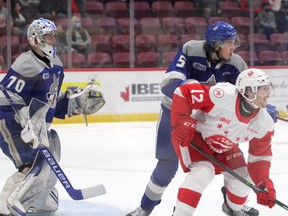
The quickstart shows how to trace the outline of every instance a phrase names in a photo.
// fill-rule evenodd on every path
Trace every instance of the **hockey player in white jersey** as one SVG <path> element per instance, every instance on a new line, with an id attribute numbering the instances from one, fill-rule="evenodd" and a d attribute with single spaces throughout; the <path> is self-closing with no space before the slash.
<path id="1" fill-rule="evenodd" d="M 249 181 L 253 181 L 256 186 L 266 191 L 262 193 L 257 193 L 257 202 L 270 208 L 275 205 L 276 194 L 274 186 L 269 174 L 272 156 L 271 143 L 272 137 L 274 133 L 274 124 L 272 119 L 266 110 L 267 100 L 271 93 L 270 79 L 268 75 L 259 69 L 251 68 L 240 73 L 236 81 L 236 85 L 225 83 L 220 83 L 210 87 L 199 84 L 186 84 L 177 88 L 173 96 L 171 112 L 172 140 L 174 147 L 183 169 L 187 174 L 185 180 L 180 186 L 173 216 L 192 216 L 206 187 L 211 183 L 216 174 L 223 174 L 227 184 L 226 200 L 228 205 L 231 210 L 228 214 L 232 216 L 240 215 L 247 216 L 254 216 L 253 212 L 249 212 L 243 207 L 250 192 L 250 188 L 226 172 L 192 147 L 189 142 L 194 143 L 207 153 L 215 157 L 222 163 L 230 168 L 238 174 Z M 247 165 L 243 154 L 240 149 L 243 142 L 249 142 L 248 158 Z"/>
<path id="2" fill-rule="evenodd" d="M 236 49 L 241 43 L 237 31 L 231 24 L 222 21 L 211 24 L 208 28 L 204 40 L 197 41 L 193 40 L 186 42 L 176 55 L 174 59 L 169 66 L 161 83 L 161 91 L 164 96 L 161 105 L 161 109 L 158 122 L 157 123 L 155 156 L 157 160 L 156 165 L 152 173 L 146 186 L 140 202 L 140 206 L 125 216 L 147 216 L 151 214 L 155 207 L 161 204 L 162 197 L 177 171 L 179 162 L 171 141 L 171 115 L 170 111 L 173 92 L 176 88 L 184 83 L 191 82 L 199 82 L 208 85 L 213 85 L 218 82 L 228 82 L 235 85 L 238 74 L 248 68 L 243 59 L 238 55 L 234 53 Z M 267 110 L 276 123 L 278 112 L 276 107 L 272 105 L 267 105 Z M 222 207 L 223 212 L 229 211 L 226 201 L 224 200 Z M 254 212 L 257 216 L 258 210 L 246 204 L 246 208 Z M 224 181 L 224 185 L 221 190 L 225 198 L 226 189 Z"/>
<path id="3" fill-rule="evenodd" d="M 17 115 L 11 107 L 11 101 L 6 98 L 4 94 L 0 91 L 0 146 L 4 154 L 11 159 L 17 170 L 13 175 L 8 178 L 0 194 L 0 215 L 26 215 L 27 212 L 52 212 L 57 210 L 58 206 L 58 193 L 55 187 L 57 178 L 37 149 L 40 142 L 48 147 L 55 158 L 60 161 L 60 141 L 56 131 L 49 128 L 54 117 L 63 119 L 67 116 L 77 115 L 81 114 L 88 115 L 97 112 L 105 103 L 98 86 L 89 83 L 84 89 L 78 88 L 72 92 L 59 93 L 64 78 L 63 65 L 61 61 L 56 54 L 57 32 L 55 24 L 49 20 L 41 18 L 33 21 L 29 26 L 27 34 L 31 47 L 29 51 L 22 53 L 14 62 L 3 79 L 0 83 L 13 101 L 13 106 L 20 110 Z M 27 112 L 35 107 L 28 106 L 33 99 L 43 102 L 48 105 L 42 119 L 45 125 L 29 116 Z M 45 135 L 39 138 L 39 134 Z M 42 143 L 44 139 L 48 143 Z"/>

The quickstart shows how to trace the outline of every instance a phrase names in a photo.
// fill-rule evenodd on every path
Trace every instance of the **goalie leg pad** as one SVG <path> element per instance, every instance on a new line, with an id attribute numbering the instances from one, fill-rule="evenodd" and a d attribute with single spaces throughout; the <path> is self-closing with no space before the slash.
<path id="1" fill-rule="evenodd" d="M 57 177 L 55 175 L 53 171 L 51 171 L 50 174 L 49 178 L 47 182 L 46 186 L 39 196 L 35 200 L 32 204 L 28 211 L 29 212 L 34 212 L 40 213 L 49 212 L 53 212 L 57 211 L 59 202 L 58 197 L 58 190 L 54 187 L 57 181 Z"/>
<path id="2" fill-rule="evenodd" d="M 46 185 L 48 177 L 50 172 L 50 168 L 43 157 L 38 153 L 36 157 L 35 161 L 31 168 L 22 181 L 19 182 L 17 186 L 8 197 L 7 200 L 8 205 L 13 215 L 19 215 L 26 214 L 26 212 L 34 201 L 43 190 L 43 185 Z"/>
<path id="3" fill-rule="evenodd" d="M 84 114 L 85 115 L 89 115 L 95 113 L 102 108 L 105 103 L 105 101 L 98 85 L 94 84 L 89 84 L 83 89 L 77 89 L 76 92 L 72 93 L 69 95 L 67 95 L 68 99 L 68 101 L 67 116 L 70 117 L 74 115 Z"/>
<path id="4" fill-rule="evenodd" d="M 56 184 L 58 179 L 54 172 L 51 169 L 50 172 L 47 182 L 42 191 L 37 197 L 33 203 L 28 211 L 29 212 L 49 212 L 56 211 L 58 208 L 58 191 L 55 187 Z M 56 131 L 52 129 L 51 129 L 48 136 L 49 136 L 49 149 L 52 154 L 57 161 L 58 162 L 60 161 L 61 149 L 61 147 L 59 137 Z"/>
<path id="5" fill-rule="evenodd" d="M 7 200 L 7 199 L 9 195 L 17 186 L 23 179 L 26 176 L 22 173 L 20 172 L 16 172 L 8 178 L 6 182 L 0 195 L 0 215 L 9 215 L 11 212 L 8 207 Z"/>
<path id="6" fill-rule="evenodd" d="M 59 137 L 57 132 L 53 129 L 52 129 L 48 132 L 49 142 L 49 148 L 50 152 L 51 152 L 58 163 L 59 163 L 59 162 L 61 158 L 61 146 Z"/>
<path id="7" fill-rule="evenodd" d="M 14 216 L 15 215 L 21 215 L 25 213 L 36 196 L 40 193 L 43 186 L 40 186 L 46 181 L 45 176 L 45 171 L 44 167 L 42 170 L 43 163 L 40 162 L 36 160 L 37 163 L 34 164 L 25 177 L 18 185 L 14 191 L 8 196 L 7 201 L 10 209 Z M 40 156 L 38 156 L 38 158 L 43 158 Z M 38 162 L 40 163 L 38 166 Z"/>

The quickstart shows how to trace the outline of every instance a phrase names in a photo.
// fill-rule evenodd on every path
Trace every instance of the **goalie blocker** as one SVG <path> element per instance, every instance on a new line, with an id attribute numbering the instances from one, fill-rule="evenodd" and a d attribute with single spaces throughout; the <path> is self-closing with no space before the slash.
<path id="1" fill-rule="evenodd" d="M 102 108 L 105 103 L 102 93 L 99 86 L 95 84 L 88 83 L 88 84 L 84 89 L 80 88 L 77 88 L 77 89 L 73 91 L 69 90 L 67 92 L 68 104 L 67 111 L 67 115 L 68 117 L 72 117 L 74 115 L 80 115 L 78 114 L 89 115 L 95 113 Z"/>

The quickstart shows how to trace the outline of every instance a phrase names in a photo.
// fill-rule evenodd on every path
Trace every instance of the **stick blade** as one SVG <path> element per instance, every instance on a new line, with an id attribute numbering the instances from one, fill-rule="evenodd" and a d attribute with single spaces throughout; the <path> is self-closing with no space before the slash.
<path id="1" fill-rule="evenodd" d="M 81 200 L 96 197 L 102 195 L 106 193 L 106 190 L 103 184 L 101 184 L 87 188 L 79 189 L 75 189 L 71 187 L 66 189 L 68 190 L 67 191 L 70 196 L 73 200 Z"/>
<path id="2" fill-rule="evenodd" d="M 106 190 L 103 184 L 100 184 L 92 187 L 81 189 L 82 194 L 84 199 L 86 199 L 102 195 L 106 193 Z"/>

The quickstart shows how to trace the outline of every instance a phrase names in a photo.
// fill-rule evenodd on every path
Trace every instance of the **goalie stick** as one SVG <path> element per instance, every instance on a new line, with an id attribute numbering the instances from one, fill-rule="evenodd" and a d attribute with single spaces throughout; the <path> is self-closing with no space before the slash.
<path id="1" fill-rule="evenodd" d="M 230 174 L 244 184 L 252 189 L 257 193 L 260 193 L 267 192 L 262 189 L 256 186 L 252 183 L 248 181 L 237 173 L 233 171 L 233 170 L 226 166 L 217 159 L 203 150 L 199 146 L 192 142 L 190 142 L 190 145 L 204 156 L 212 162 L 214 163 Z M 276 204 L 288 211 L 288 206 L 276 199 L 274 200 L 275 204 Z"/>
<path id="2" fill-rule="evenodd" d="M 48 148 L 43 144 L 39 144 L 39 145 L 38 149 L 40 153 L 45 159 L 51 168 L 51 169 L 55 174 L 65 189 L 72 199 L 77 200 L 81 200 L 98 196 L 102 195 L 106 193 L 106 190 L 103 184 L 101 184 L 87 188 L 79 189 L 74 189 L 72 185 L 67 177 Z M 0 85 L 0 89 L 3 93 L 6 98 L 9 102 L 12 108 L 21 120 L 21 114 L 20 116 L 19 110 L 10 96 L 6 90 L 3 85 Z M 36 99 L 37 103 L 43 106 L 44 102 L 40 101 Z"/>

